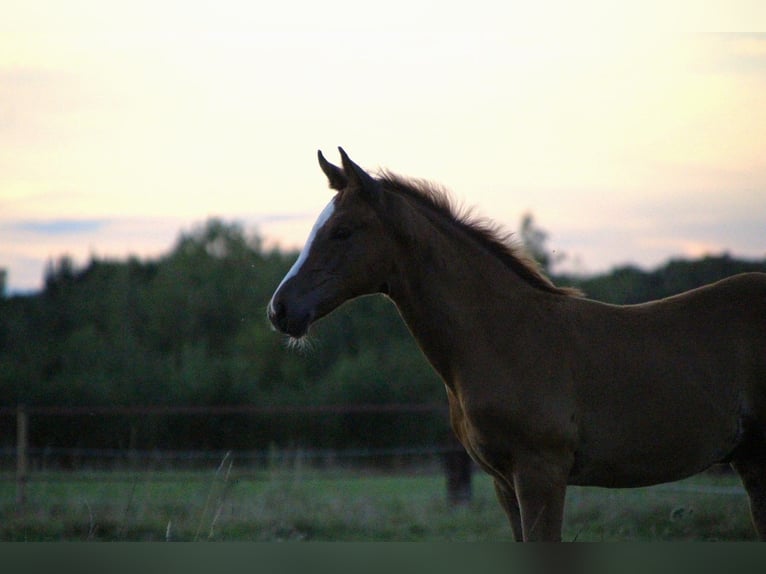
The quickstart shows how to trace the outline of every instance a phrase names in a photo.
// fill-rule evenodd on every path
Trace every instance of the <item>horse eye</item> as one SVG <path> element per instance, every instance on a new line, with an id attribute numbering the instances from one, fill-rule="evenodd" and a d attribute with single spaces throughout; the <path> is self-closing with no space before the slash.
<path id="1" fill-rule="evenodd" d="M 343 240 L 349 238 L 351 235 L 351 229 L 347 227 L 339 226 L 333 230 L 330 237 L 335 240 Z"/>

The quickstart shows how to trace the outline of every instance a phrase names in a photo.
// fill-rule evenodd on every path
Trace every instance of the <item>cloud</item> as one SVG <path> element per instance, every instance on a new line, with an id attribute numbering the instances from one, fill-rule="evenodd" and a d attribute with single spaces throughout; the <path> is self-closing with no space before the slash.
<path id="1" fill-rule="evenodd" d="M 68 218 L 9 220 L 0 221 L 0 267 L 8 270 L 8 289 L 10 293 L 34 291 L 41 288 L 46 261 L 68 255 L 79 265 L 85 264 L 91 257 L 108 258 L 124 258 L 128 256 L 153 257 L 169 250 L 182 224 L 179 220 L 147 217 L 143 218 Z"/>
<path id="2" fill-rule="evenodd" d="M 679 193 L 657 198 L 633 199 L 611 208 L 593 211 L 589 218 L 583 210 L 580 222 L 576 218 L 570 223 L 562 219 L 552 230 L 550 246 L 570 255 L 572 266 L 579 266 L 578 271 L 594 273 L 627 263 L 647 268 L 655 267 L 674 257 L 696 258 L 701 256 L 728 253 L 735 257 L 758 259 L 766 257 L 766 239 L 763 234 L 766 197 L 760 190 L 743 191 Z M 545 218 L 540 221 L 545 227 Z"/>
<path id="3" fill-rule="evenodd" d="M 756 73 L 761 75 L 766 65 L 766 34 L 734 34 L 725 36 L 725 40 L 729 62 L 732 63 L 735 70 L 751 73 Z"/>
<path id="4" fill-rule="evenodd" d="M 753 34 L 743 33 L 728 33 L 726 34 L 716 34 L 706 37 L 705 49 L 701 51 L 697 64 L 701 70 L 718 74 L 746 76 L 761 78 L 766 67 L 766 34 L 760 33 Z"/>
<path id="5" fill-rule="evenodd" d="M 288 222 L 305 221 L 311 218 L 316 218 L 319 213 L 307 212 L 297 212 L 293 213 L 280 213 L 257 215 L 244 218 L 257 225 L 268 225 Z"/>
<path id="6" fill-rule="evenodd" d="M 46 262 L 67 255 L 78 265 L 85 265 L 92 257 L 124 259 L 130 256 L 145 258 L 157 258 L 170 251 L 180 233 L 199 224 L 205 218 L 157 217 L 107 217 L 103 218 L 56 218 L 46 219 L 0 220 L 0 268 L 8 269 L 8 290 L 12 293 L 30 292 L 41 289 Z M 239 221 L 248 233 L 258 232 L 270 244 L 285 249 L 294 249 L 302 245 L 317 214 L 302 211 L 293 213 L 261 214 L 255 213 L 242 216 L 222 216 L 223 221 Z"/>
<path id="7" fill-rule="evenodd" d="M 75 235 L 88 234 L 97 232 L 103 229 L 109 223 L 108 220 L 92 219 L 75 220 L 67 219 L 61 219 L 59 220 L 33 221 L 27 221 L 5 224 L 12 231 L 46 236 Z"/>

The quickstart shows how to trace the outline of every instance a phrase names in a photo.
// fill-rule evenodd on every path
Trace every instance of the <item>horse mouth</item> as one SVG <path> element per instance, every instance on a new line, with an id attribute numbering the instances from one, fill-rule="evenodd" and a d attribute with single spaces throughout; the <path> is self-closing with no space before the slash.
<path id="1" fill-rule="evenodd" d="M 283 326 L 276 326 L 276 329 L 280 332 L 288 336 L 292 339 L 301 339 L 307 335 L 310 325 L 308 321 L 297 323 L 289 323 Z"/>
<path id="2" fill-rule="evenodd" d="M 307 334 L 313 318 L 313 313 L 309 311 L 301 313 L 289 313 L 284 305 L 278 303 L 275 305 L 272 301 L 267 310 L 267 315 L 274 329 L 288 336 L 293 339 L 301 339 Z"/>

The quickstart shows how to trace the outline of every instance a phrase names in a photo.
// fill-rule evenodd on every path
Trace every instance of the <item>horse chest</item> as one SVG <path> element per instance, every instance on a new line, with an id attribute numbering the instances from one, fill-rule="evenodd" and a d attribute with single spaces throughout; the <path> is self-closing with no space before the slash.
<path id="1" fill-rule="evenodd" d="M 556 458 L 568 459 L 575 446 L 574 416 L 554 409 L 543 412 L 535 408 L 526 409 L 517 402 L 504 400 L 486 401 L 478 403 L 459 399 L 454 393 L 448 392 L 452 424 L 456 434 L 469 453 L 484 469 L 492 474 L 511 471 L 520 457 L 528 457 L 530 453 L 551 454 Z"/>

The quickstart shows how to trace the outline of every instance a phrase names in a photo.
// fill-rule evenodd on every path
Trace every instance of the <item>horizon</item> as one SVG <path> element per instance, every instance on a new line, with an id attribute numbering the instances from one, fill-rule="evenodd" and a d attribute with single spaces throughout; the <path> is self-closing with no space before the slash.
<path id="1" fill-rule="evenodd" d="M 83 260 L 77 260 L 66 253 L 46 259 L 39 286 L 31 289 L 18 289 L 6 284 L 5 297 L 23 297 L 40 295 L 45 289 L 45 279 L 49 270 L 61 264 L 64 259 L 72 264 L 75 274 L 86 271 L 91 265 L 103 263 L 108 264 L 126 265 L 134 259 L 143 265 L 161 262 L 172 254 L 178 245 L 179 240 L 205 228 L 210 222 L 219 222 L 227 226 L 237 226 L 252 249 L 257 242 L 259 250 L 264 254 L 273 250 L 286 257 L 298 256 L 301 246 L 285 247 L 269 241 L 255 228 L 249 228 L 241 221 L 211 217 L 206 220 L 194 223 L 190 228 L 181 228 L 164 250 L 144 256 L 131 253 L 101 256 L 92 252 Z M 627 261 L 594 271 L 583 270 L 578 261 L 573 259 L 567 253 L 550 249 L 552 257 L 562 256 L 564 260 L 552 261 L 548 270 L 544 270 L 546 275 L 554 279 L 588 280 L 609 275 L 624 269 L 635 269 L 643 273 L 652 274 L 676 262 L 695 263 L 710 259 L 724 258 L 739 262 L 752 263 L 766 262 L 766 253 L 759 257 L 745 257 L 725 251 L 718 253 L 705 253 L 697 255 L 674 255 L 650 265 L 643 265 Z M 538 228 L 535 223 L 535 227 L 548 234 L 548 230 Z M 514 236 L 520 235 L 514 231 Z"/>

